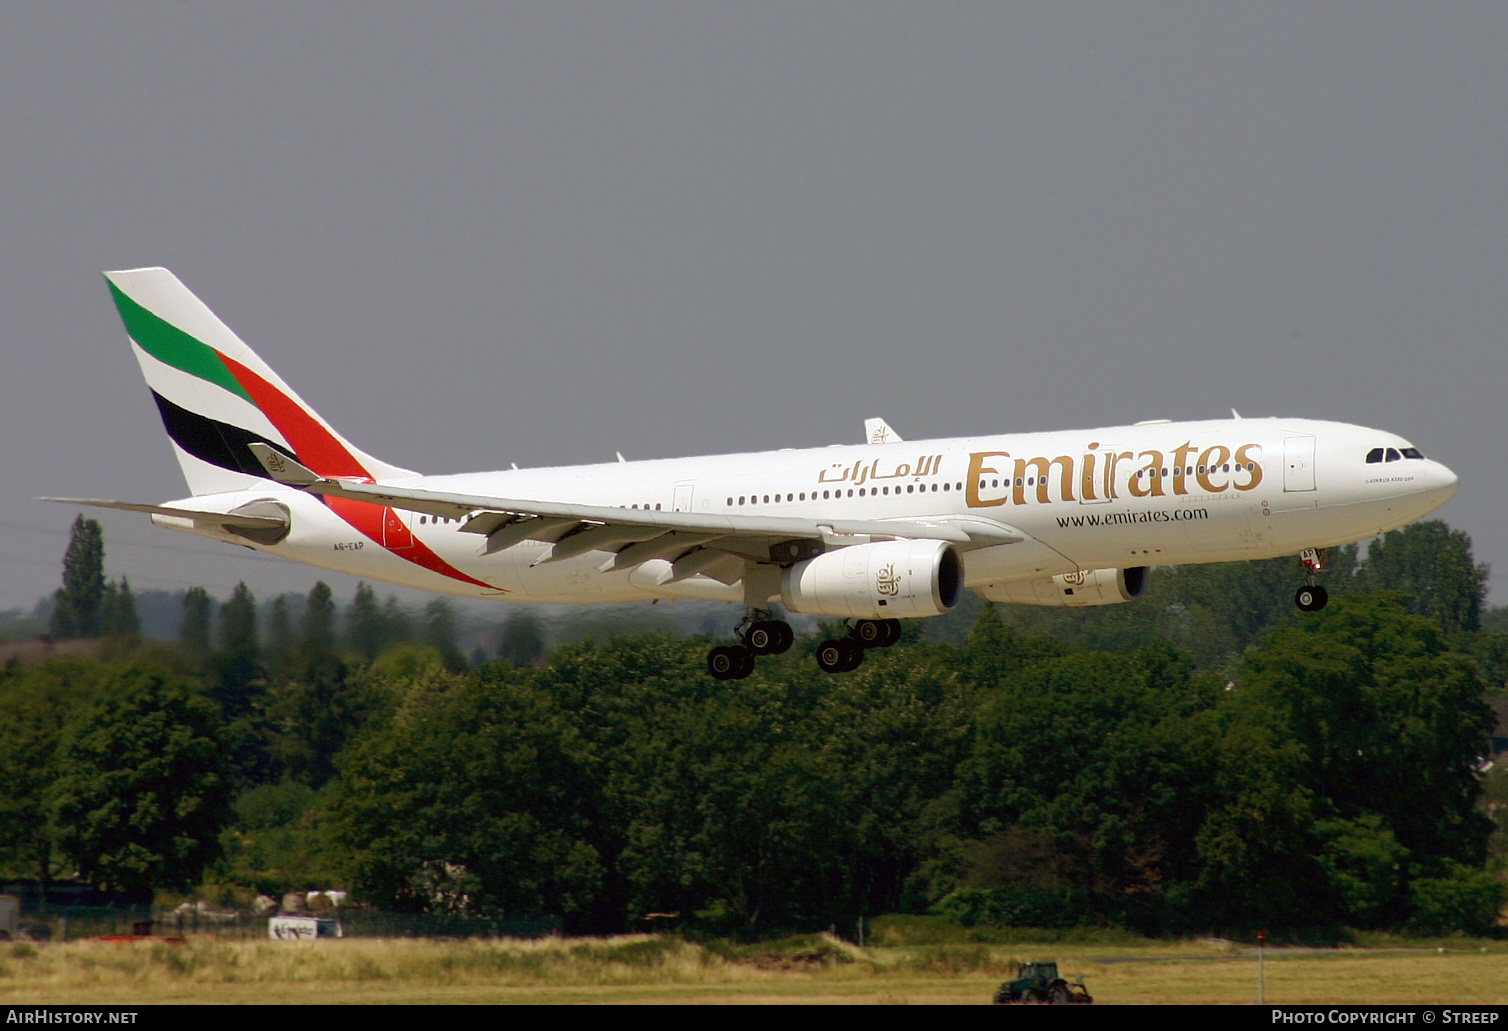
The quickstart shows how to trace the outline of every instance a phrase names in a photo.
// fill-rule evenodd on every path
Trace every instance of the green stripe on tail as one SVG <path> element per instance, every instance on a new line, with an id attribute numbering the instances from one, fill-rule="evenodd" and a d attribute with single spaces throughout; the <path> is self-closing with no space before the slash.
<path id="1" fill-rule="evenodd" d="M 113 284 L 109 283 L 112 296 L 130 336 L 141 348 L 163 363 L 218 386 L 253 403 L 251 397 L 233 376 L 214 349 L 167 322 L 138 304 Z"/>

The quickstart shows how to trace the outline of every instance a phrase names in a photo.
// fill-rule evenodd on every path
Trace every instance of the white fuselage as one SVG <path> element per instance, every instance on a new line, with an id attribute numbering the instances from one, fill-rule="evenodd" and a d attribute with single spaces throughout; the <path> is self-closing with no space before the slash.
<path id="1" fill-rule="evenodd" d="M 666 511 L 874 520 L 935 517 L 1016 531 L 1024 540 L 963 550 L 965 584 L 971 587 L 1034 580 L 1079 570 L 1201 563 L 1272 557 L 1357 541 L 1417 520 L 1445 502 L 1456 490 L 1457 477 L 1438 461 L 1401 455 L 1410 445 L 1393 434 L 1340 423 L 1295 419 L 1232 419 L 1014 435 L 915 441 L 582 466 L 417 477 L 391 483 L 430 491 Z M 699 576 L 667 584 L 656 561 L 614 570 L 611 553 L 595 552 L 536 566 L 550 545 L 529 539 L 485 555 L 483 537 L 462 531 L 462 522 L 402 511 L 382 541 L 365 536 L 314 496 L 269 482 L 264 489 L 193 498 L 194 507 L 227 512 L 258 499 L 276 499 L 291 511 L 291 532 L 278 544 L 249 546 L 323 568 L 437 592 L 525 601 L 583 603 L 682 597 L 748 600 L 742 588 Z M 403 557 L 414 540 L 484 587 L 434 571 Z M 172 517 L 155 516 L 157 523 L 247 545 L 247 540 Z"/>

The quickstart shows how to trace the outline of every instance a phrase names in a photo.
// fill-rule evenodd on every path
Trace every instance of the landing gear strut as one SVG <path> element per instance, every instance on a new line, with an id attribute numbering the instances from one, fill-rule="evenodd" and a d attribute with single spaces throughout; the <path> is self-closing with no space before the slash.
<path id="1" fill-rule="evenodd" d="M 1305 578 L 1305 585 L 1298 590 L 1295 596 L 1295 602 L 1300 611 L 1311 612 L 1323 609 L 1328 601 L 1328 592 L 1324 587 L 1314 583 L 1316 575 L 1322 571 L 1327 557 L 1327 549 L 1304 549 L 1300 556 Z"/>
<path id="2" fill-rule="evenodd" d="M 716 647 L 709 652 L 707 663 L 709 674 L 719 680 L 743 679 L 753 671 L 756 655 L 780 654 L 789 649 L 794 640 L 794 633 L 787 622 L 770 618 L 770 613 L 763 610 L 752 610 L 734 631 L 742 644 Z"/>
<path id="3" fill-rule="evenodd" d="M 898 641 L 901 635 L 900 621 L 896 619 L 872 620 L 858 620 L 851 628 L 847 637 L 833 639 L 823 642 L 817 650 L 816 657 L 819 668 L 825 672 L 834 674 L 852 671 L 862 664 L 865 650 L 874 647 L 889 647 Z"/>

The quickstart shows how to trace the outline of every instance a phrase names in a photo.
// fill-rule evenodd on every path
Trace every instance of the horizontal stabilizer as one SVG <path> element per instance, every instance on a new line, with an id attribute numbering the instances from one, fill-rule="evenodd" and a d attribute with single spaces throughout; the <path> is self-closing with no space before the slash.
<path id="1" fill-rule="evenodd" d="M 37 500 L 73 505 L 129 511 L 215 523 L 229 527 L 239 527 L 251 529 L 274 529 L 287 526 L 287 518 L 249 514 L 213 512 L 101 499 L 83 499 L 44 497 Z"/>

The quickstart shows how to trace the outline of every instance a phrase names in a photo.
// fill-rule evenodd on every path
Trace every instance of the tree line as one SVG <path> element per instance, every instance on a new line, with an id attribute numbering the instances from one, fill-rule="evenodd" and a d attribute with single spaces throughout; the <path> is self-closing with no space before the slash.
<path id="1" fill-rule="evenodd" d="M 457 652 L 381 630 L 384 609 L 364 586 L 339 620 L 328 588 L 318 584 L 297 615 L 270 613 L 265 637 L 244 587 L 225 603 L 212 636 L 206 595 L 190 592 L 176 646 L 122 642 L 96 656 L 7 667 L 0 676 L 0 778 L 17 786 L 0 800 L 0 862 L 46 876 L 73 875 L 136 894 L 208 883 L 228 892 L 338 883 L 387 908 L 487 915 L 562 917 L 573 930 L 612 931 L 665 921 L 741 934 L 819 926 L 887 912 L 935 912 L 965 924 L 1116 925 L 1156 933 L 1343 927 L 1489 931 L 1504 901 L 1500 846 L 1479 770 L 1493 721 L 1483 694 L 1501 692 L 1503 641 L 1464 533 L 1425 523 L 1385 537 L 1363 555 L 1340 553 L 1332 576 L 1350 588 L 1320 614 L 1291 616 L 1291 562 L 1158 570 L 1162 594 L 1106 611 L 1044 612 L 983 605 L 935 624 L 907 624 L 905 640 L 844 677 L 823 676 L 809 660 L 822 628 L 742 682 L 712 682 L 702 669 L 706 641 L 646 633 L 469 665 Z M 1227 651 L 1185 647 L 1220 620 Z"/>

